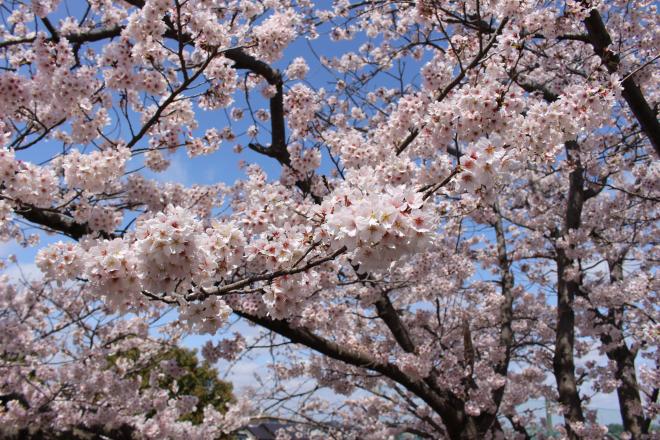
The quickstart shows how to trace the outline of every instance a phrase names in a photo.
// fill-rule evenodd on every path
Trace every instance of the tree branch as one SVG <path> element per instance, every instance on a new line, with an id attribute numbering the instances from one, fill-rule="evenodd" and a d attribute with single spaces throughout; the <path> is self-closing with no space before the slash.
<path id="1" fill-rule="evenodd" d="M 458 75 L 444 88 L 439 92 L 436 98 L 436 101 L 440 102 L 463 80 L 469 70 L 477 66 L 482 59 L 486 55 L 496 42 L 497 38 L 501 33 L 504 27 L 508 23 L 508 18 L 504 18 L 497 29 L 495 33 L 483 49 L 479 51 L 470 64 L 460 71 Z M 410 133 L 396 148 L 396 156 L 400 155 L 417 137 L 421 131 L 422 128 L 414 128 Z"/>
<path id="2" fill-rule="evenodd" d="M 236 282 L 221 286 L 213 290 L 200 289 L 200 291 L 187 296 L 186 301 L 202 300 L 210 296 L 228 294 L 235 290 L 248 286 L 255 282 L 272 280 L 279 277 L 301 273 L 326 262 L 331 261 L 340 255 L 346 252 L 346 247 L 342 247 L 329 255 L 316 260 L 311 261 L 304 265 L 299 267 L 288 269 L 283 269 L 254 276 L 237 281 Z"/>
<path id="3" fill-rule="evenodd" d="M 441 416 L 446 424 L 452 425 L 452 417 L 453 409 L 446 398 L 432 391 L 423 381 L 413 379 L 404 373 L 395 365 L 385 362 L 380 362 L 367 355 L 336 343 L 315 334 L 304 328 L 295 328 L 287 321 L 253 315 L 240 311 L 235 311 L 236 314 L 254 323 L 270 330 L 296 343 L 307 347 L 330 358 L 341 361 L 347 364 L 376 372 L 400 384 L 423 400 Z"/>
<path id="4" fill-rule="evenodd" d="M 646 100 L 640 88 L 634 80 L 632 76 L 628 74 L 622 82 L 623 89 L 622 94 L 633 114 L 639 123 L 642 130 L 648 138 L 657 155 L 660 156 L 660 124 L 658 121 L 656 112 L 650 106 Z M 589 16 L 584 21 L 585 25 L 587 29 L 589 40 L 594 49 L 595 53 L 599 56 L 609 72 L 613 73 L 617 71 L 619 66 L 620 60 L 619 56 L 611 51 L 608 47 L 612 42 L 611 38 L 597 9 L 592 9 Z"/>
<path id="5" fill-rule="evenodd" d="M 393 306 L 387 294 L 383 292 L 375 304 L 378 315 L 387 326 L 401 348 L 408 353 L 415 353 L 415 347 L 407 329 L 401 320 L 397 312 Z"/>

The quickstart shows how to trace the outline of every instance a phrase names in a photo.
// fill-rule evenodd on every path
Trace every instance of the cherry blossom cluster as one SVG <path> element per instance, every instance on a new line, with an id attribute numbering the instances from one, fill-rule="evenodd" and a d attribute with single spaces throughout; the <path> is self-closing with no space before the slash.
<path id="1" fill-rule="evenodd" d="M 342 158 L 344 165 L 351 168 L 357 168 L 366 165 L 374 165 L 378 157 L 378 153 L 375 149 L 370 147 L 370 145 L 361 133 L 356 130 L 344 130 L 340 131 L 329 131 L 324 134 L 328 144 L 334 154 Z"/>
<path id="2" fill-rule="evenodd" d="M 4 242 L 10 241 L 12 238 L 20 240 L 20 233 L 17 227 L 13 224 L 12 220 L 13 216 L 13 210 L 11 204 L 4 200 L 0 200 L 0 239 Z"/>
<path id="3" fill-rule="evenodd" d="M 209 341 L 203 346 L 201 352 L 204 358 L 210 362 L 215 363 L 220 359 L 230 360 L 235 360 L 239 354 L 246 348 L 246 339 L 239 333 L 235 333 L 231 339 L 223 339 L 216 344 Z"/>
<path id="4" fill-rule="evenodd" d="M 107 96 L 99 92 L 101 85 L 96 76 L 96 68 L 89 66 L 84 66 L 79 69 L 72 69 L 76 62 L 72 46 L 65 38 L 61 38 L 57 44 L 48 42 L 43 34 L 39 34 L 35 42 L 35 62 L 37 71 L 28 87 L 32 102 L 39 103 L 38 108 L 39 121 L 48 126 L 54 126 L 59 124 L 61 120 L 66 119 L 71 121 L 70 139 L 74 142 L 86 143 L 99 137 L 98 131 L 103 129 L 110 121 L 107 111 Z"/>
<path id="5" fill-rule="evenodd" d="M 295 57 L 289 65 L 286 70 L 286 75 L 288 79 L 297 80 L 303 80 L 306 76 L 309 71 L 309 67 L 307 63 L 304 58 L 300 57 Z"/>
<path id="6" fill-rule="evenodd" d="M 294 39 L 297 35 L 300 18 L 296 12 L 291 9 L 287 10 L 275 12 L 252 30 L 253 36 L 257 43 L 257 45 L 254 51 L 260 58 L 269 61 L 273 61 L 282 57 L 282 52 Z"/>
<path id="7" fill-rule="evenodd" d="M 399 186 L 380 186 L 370 174 L 362 170 L 352 185 L 344 185 L 336 189 L 319 207 L 317 214 L 322 220 L 322 237 L 327 239 L 333 250 L 345 247 L 352 254 L 353 262 L 360 267 L 362 272 L 378 269 L 386 269 L 391 263 L 408 254 L 414 253 L 430 244 L 434 224 L 432 215 L 424 204 L 421 193 Z"/>
<path id="8" fill-rule="evenodd" d="M 189 304 L 182 308 L 180 312 L 180 319 L 184 322 L 188 324 L 195 333 L 205 334 L 203 333 L 213 334 L 226 323 L 232 311 L 225 301 L 216 297 L 212 296 L 207 298 L 202 302 Z"/>
<path id="9" fill-rule="evenodd" d="M 13 150 L 4 150 L 0 152 L 0 178 L 3 185 L 6 196 L 15 201 L 41 207 L 49 207 L 59 194 L 59 184 L 57 176 L 54 169 L 49 166 L 39 166 L 31 163 L 16 160 Z"/>
<path id="10" fill-rule="evenodd" d="M 201 100 L 199 104 L 201 108 L 211 110 L 228 107 L 233 101 L 232 97 L 237 87 L 237 74 L 236 69 L 232 68 L 233 62 L 225 57 L 220 57 L 212 60 L 205 72 L 206 77 L 210 80 L 211 86 Z"/>
<path id="11" fill-rule="evenodd" d="M 301 144 L 293 143 L 286 148 L 291 158 L 291 163 L 289 168 L 284 169 L 280 177 L 280 181 L 285 185 L 289 185 L 303 179 L 307 176 L 311 175 L 316 169 L 320 167 L 322 158 L 319 150 L 314 148 L 308 149 L 303 149 Z"/>
<path id="12" fill-rule="evenodd" d="M 122 219 L 122 211 L 110 206 L 91 205 L 87 203 L 80 203 L 75 206 L 75 209 L 72 214 L 74 219 L 80 223 L 87 224 L 92 231 L 104 231 L 109 232 L 113 231 L 120 226 Z"/>
<path id="13" fill-rule="evenodd" d="M 186 146 L 189 157 L 194 157 L 200 155 L 207 155 L 217 151 L 223 139 L 231 139 L 231 133 L 219 133 L 216 129 L 212 128 L 207 130 L 202 138 L 195 138 L 188 142 Z"/>
<path id="14" fill-rule="evenodd" d="M 168 169 L 170 165 L 170 161 L 166 159 L 161 150 L 157 148 L 151 148 L 145 153 L 144 162 L 145 166 L 151 170 L 156 172 L 160 172 L 164 171 Z"/>
<path id="15" fill-rule="evenodd" d="M 132 240 L 117 238 L 96 243 L 87 241 L 81 245 L 60 242 L 43 249 L 37 257 L 37 264 L 46 277 L 59 281 L 71 280 L 77 277 L 84 277 L 97 294 L 104 296 L 111 308 L 124 311 L 135 305 L 142 307 L 145 303 L 140 299 L 143 289 L 153 293 L 176 292 L 183 294 L 194 288 L 211 288 L 214 281 L 230 276 L 242 264 L 246 242 L 241 232 L 231 223 L 213 222 L 210 228 L 204 230 L 200 221 L 189 211 L 181 207 L 170 206 L 166 210 L 139 222 Z M 227 308 L 219 310 L 216 303 L 193 305 L 184 313 L 194 325 L 198 325 L 193 318 L 213 310 L 212 319 L 207 316 L 201 322 L 214 322 L 216 329 L 226 320 Z"/>
<path id="16" fill-rule="evenodd" d="M 137 261 L 137 270 L 139 274 L 144 288 L 153 292 L 185 291 L 191 288 L 193 284 L 200 285 L 211 281 L 215 270 L 216 264 L 208 250 L 201 224 L 190 212 L 181 207 L 169 206 L 165 211 L 157 213 L 152 217 L 140 221 L 136 228 L 135 252 Z"/>
<path id="17" fill-rule="evenodd" d="M 275 229 L 262 234 L 257 238 L 252 240 L 246 250 L 246 256 L 253 266 L 258 267 L 263 267 L 269 269 L 276 269 L 290 265 L 302 256 L 305 244 L 309 244 L 309 236 L 300 231 L 293 231 L 286 233 L 278 229 Z"/>
<path id="18" fill-rule="evenodd" d="M 123 186 L 128 202 L 146 206 L 147 210 L 154 212 L 162 211 L 169 205 L 187 207 L 190 211 L 203 218 L 209 217 L 213 209 L 223 205 L 223 196 L 226 190 L 226 186 L 222 184 L 208 185 L 193 185 L 189 187 L 174 183 L 160 184 L 154 180 L 150 180 L 139 174 L 130 174 Z"/>
<path id="19" fill-rule="evenodd" d="M 309 130 L 309 122 L 315 120 L 315 112 L 320 109 L 319 97 L 313 90 L 306 86 L 298 83 L 293 86 L 285 95 L 285 107 L 287 110 L 288 121 L 291 128 L 296 135 L 304 136 Z"/>
<path id="20" fill-rule="evenodd" d="M 30 94 L 28 80 L 24 77 L 11 72 L 3 72 L 0 76 L 0 94 L 7 103 L 2 110 L 2 117 L 10 116 L 11 117 L 20 107 L 29 104 Z"/>
<path id="21" fill-rule="evenodd" d="M 206 234 L 205 241 L 209 251 L 213 257 L 217 266 L 216 270 L 218 275 L 222 277 L 229 277 L 243 262 L 243 258 L 247 242 L 242 232 L 235 224 L 230 222 L 222 223 L 212 220 L 211 227 L 206 229 L 205 234 Z"/>
<path id="22" fill-rule="evenodd" d="M 64 243 L 60 241 L 56 243 L 41 249 L 34 260 L 38 268 L 43 272 L 46 277 L 59 281 L 71 280 L 80 275 L 84 266 L 84 253 L 78 244 L 71 243 Z"/>
<path id="23" fill-rule="evenodd" d="M 649 1 L 549 4 L 511 1 L 334 2 L 324 6 L 308 1 L 104 0 L 67 8 L 57 0 L 3 3 L 0 54 L 0 240 L 35 249 L 37 274 L 12 266 L 29 252 L 0 259 L 0 268 L 12 268 L 0 280 L 0 425 L 18 436 L 28 428 L 66 438 L 72 431 L 118 430 L 135 438 L 218 438 L 247 423 L 250 402 L 281 418 L 292 414 L 320 431 L 319 438 L 378 439 L 414 434 L 426 438 L 529 438 L 545 430 L 545 423 L 532 408 L 545 398 L 561 417 L 553 429 L 567 439 L 602 439 L 607 433 L 593 409 L 594 399 L 609 393 L 617 400 L 627 438 L 646 438 L 657 414 L 658 315 L 657 234 L 660 141 L 658 137 L 657 6 Z M 234 318 L 262 329 L 254 338 L 242 332 L 204 344 L 203 357 L 229 367 L 255 355 L 261 383 L 223 414 L 177 393 L 182 367 L 158 357 L 162 347 L 194 334 L 222 335 Z M 166 181 L 170 165 L 205 155 L 221 168 L 228 163 L 229 143 L 238 157 L 237 181 L 204 185 Z M 161 333 L 149 327 L 165 318 Z M 278 437 L 297 434 L 292 427 Z"/>
<path id="24" fill-rule="evenodd" d="M 459 188 L 472 192 L 483 190 L 487 191 L 493 187 L 496 181 L 506 169 L 506 165 L 503 160 L 505 153 L 503 141 L 495 132 L 487 138 L 482 138 L 467 147 L 465 154 L 461 159 L 460 164 L 461 170 L 458 175 Z"/>
<path id="25" fill-rule="evenodd" d="M 87 251 L 84 257 L 85 261 L 84 274 L 93 290 L 104 297 L 110 309 L 123 311 L 132 309 L 136 304 L 139 308 L 143 304 L 138 300 L 141 284 L 138 273 L 138 266 L 139 262 L 135 253 L 126 241 L 118 238 L 111 240 L 105 240 L 96 244 Z"/>
<path id="26" fill-rule="evenodd" d="M 185 416 L 197 409 L 197 396 L 176 395 L 176 379 L 180 366 L 161 362 L 161 355 L 168 345 L 177 342 L 177 337 L 157 336 L 142 317 L 105 320 L 96 308 L 89 308 L 91 297 L 82 289 L 71 295 L 71 287 L 58 287 L 39 283 L 19 288 L 4 275 L 0 279 L 0 303 L 6 312 L 0 318 L 3 377 L 0 390 L 4 396 L 18 396 L 6 402 L 0 415 L 4 435 L 19 435 L 27 425 L 32 432 L 109 432 L 125 430 L 136 433 L 140 438 L 151 439 L 166 437 L 200 439 L 213 438 L 233 431 L 244 424 L 252 411 L 248 402 L 241 400 L 230 406 L 224 414 L 209 405 L 203 409 L 204 423 L 195 425 L 185 420 Z M 170 388 L 160 386 L 157 378 L 172 376 L 175 385 Z M 61 252 L 70 253 L 64 244 L 55 245 Z M 91 316 L 96 319 L 93 329 L 86 323 Z"/>
<path id="27" fill-rule="evenodd" d="M 91 193 L 101 193 L 105 191 L 109 183 L 114 181 L 123 176 L 126 162 L 130 159 L 131 153 L 129 149 L 120 146 L 116 149 L 110 147 L 100 151 L 95 151 L 88 154 L 82 154 L 77 150 L 73 150 L 63 158 L 62 163 L 65 181 L 70 188 L 78 188 Z"/>
<path id="28" fill-rule="evenodd" d="M 426 64 L 421 70 L 421 73 L 424 79 L 424 86 L 430 91 L 440 90 L 449 83 L 452 78 L 453 68 L 453 64 L 451 60 L 447 60 L 441 53 L 436 53 L 433 59 Z"/>

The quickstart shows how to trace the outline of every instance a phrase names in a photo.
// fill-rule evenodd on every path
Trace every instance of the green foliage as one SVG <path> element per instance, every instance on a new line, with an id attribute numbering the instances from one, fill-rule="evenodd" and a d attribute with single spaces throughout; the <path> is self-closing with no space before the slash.
<path id="1" fill-rule="evenodd" d="M 624 432 L 624 427 L 620 424 L 608 424 L 607 426 L 608 430 L 608 434 L 614 438 L 619 439 L 621 434 Z"/>
<path id="2" fill-rule="evenodd" d="M 170 390 L 169 395 L 173 398 L 178 396 L 191 395 L 198 398 L 197 408 L 195 412 L 188 414 L 181 419 L 197 424 L 202 423 L 204 409 L 207 405 L 211 405 L 222 413 L 226 412 L 228 404 L 234 401 L 232 384 L 219 379 L 217 370 L 206 361 L 199 363 L 195 350 L 174 346 L 163 349 L 161 353 L 151 358 L 149 363 L 133 372 L 134 377 L 141 377 L 141 389 L 149 388 L 149 379 L 153 371 L 160 373 L 160 362 L 170 360 L 175 360 L 178 366 L 184 370 L 182 375 L 176 378 L 166 375 L 158 380 L 158 388 Z M 109 368 L 115 367 L 119 358 L 129 359 L 134 362 L 138 362 L 141 354 L 137 348 L 132 349 L 108 357 Z M 176 380 L 176 387 L 173 385 Z"/>
<path id="3" fill-rule="evenodd" d="M 205 361 L 200 363 L 194 350 L 178 347 L 172 347 L 158 356 L 159 360 L 175 360 L 179 366 L 185 371 L 183 375 L 177 378 L 167 377 L 159 380 L 159 387 L 172 390 L 175 379 L 177 383 L 176 391 L 170 391 L 170 396 L 192 395 L 199 399 L 196 411 L 184 417 L 183 420 L 188 420 L 197 425 L 203 421 L 203 410 L 207 405 L 211 405 L 219 411 L 224 413 L 227 409 L 227 405 L 234 400 L 232 384 L 219 380 L 217 370 Z M 150 369 L 141 372 L 143 379 L 143 387 L 147 387 Z M 155 363 L 151 368 L 158 367 Z"/>

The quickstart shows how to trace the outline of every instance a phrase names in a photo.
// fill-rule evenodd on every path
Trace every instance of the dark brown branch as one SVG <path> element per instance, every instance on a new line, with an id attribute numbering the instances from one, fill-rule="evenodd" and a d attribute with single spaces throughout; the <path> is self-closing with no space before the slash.
<path id="1" fill-rule="evenodd" d="M 519 422 L 515 420 L 513 416 L 506 416 L 515 431 L 523 435 L 524 439 L 526 440 L 530 440 L 531 438 L 529 434 L 523 425 Z"/>
<path id="2" fill-rule="evenodd" d="M 329 255 L 321 258 L 310 261 L 304 265 L 299 267 L 288 269 L 283 269 L 254 276 L 240 280 L 230 284 L 224 285 L 212 290 L 207 290 L 203 289 L 186 297 L 186 301 L 202 300 L 213 295 L 220 295 L 229 294 L 234 291 L 250 285 L 256 282 L 272 280 L 280 277 L 304 272 L 312 268 L 333 260 L 347 251 L 346 247 L 342 247 Z"/>
<path id="3" fill-rule="evenodd" d="M 402 349 L 409 353 L 413 353 L 416 350 L 414 344 L 406 328 L 392 304 L 387 294 L 383 292 L 375 304 L 378 315 L 387 326 L 397 342 Z"/>
<path id="4" fill-rule="evenodd" d="M 645 419 L 635 367 L 635 353 L 631 351 L 622 337 L 615 339 L 613 335 L 618 334 L 611 329 L 617 329 L 622 335 L 624 328 L 623 318 L 624 312 L 623 306 L 610 309 L 605 317 L 600 313 L 602 323 L 600 339 L 604 347 L 610 347 L 606 352 L 607 358 L 615 364 L 614 375 L 617 380 L 617 395 L 619 403 L 619 409 L 625 430 L 631 434 L 633 439 L 641 439 L 648 433 L 648 429 L 645 425 Z M 624 254 L 618 260 L 608 262 L 611 283 L 617 283 L 623 280 L 623 268 Z M 594 314 L 599 313 L 598 309 L 593 309 Z"/>
<path id="5" fill-rule="evenodd" d="M 235 49 L 230 49 L 224 52 L 224 55 L 235 63 L 233 67 L 243 70 L 248 70 L 263 77 L 269 84 L 274 85 L 281 84 L 282 80 L 281 75 L 278 71 L 266 63 L 246 53 L 241 48 L 233 48 Z"/>
<path id="6" fill-rule="evenodd" d="M 493 224 L 496 234 L 496 240 L 501 291 L 503 299 L 500 305 L 499 317 L 500 321 L 500 330 L 499 343 L 500 349 L 504 351 L 504 355 L 501 360 L 494 365 L 494 371 L 500 375 L 506 377 L 508 373 L 508 367 L 511 359 L 511 355 L 514 339 L 514 335 L 512 327 L 513 317 L 513 305 L 514 295 L 513 291 L 515 283 L 514 275 L 511 270 L 511 263 L 508 257 L 506 245 L 506 238 L 501 215 L 496 204 L 494 208 L 496 216 L 496 220 Z M 479 425 L 486 428 L 492 425 L 497 418 L 497 414 L 505 392 L 505 385 L 492 391 L 492 397 L 495 407 L 494 411 L 483 412 L 478 418 Z"/>
<path id="7" fill-rule="evenodd" d="M 646 100 L 640 88 L 637 84 L 632 76 L 628 74 L 622 82 L 623 89 L 622 94 L 633 114 L 639 123 L 642 130 L 646 135 L 650 141 L 657 155 L 660 156 L 660 124 L 657 118 L 657 113 L 650 106 Z M 620 60 L 619 56 L 610 50 L 608 46 L 612 44 L 611 38 L 599 13 L 596 9 L 592 9 L 588 17 L 584 21 L 591 44 L 595 52 L 601 59 L 603 63 L 609 72 L 613 73 L 617 71 L 619 66 Z"/>
<path id="8" fill-rule="evenodd" d="M 579 438 L 572 428 L 573 423 L 585 421 L 575 373 L 574 351 L 575 339 L 575 313 L 573 308 L 575 296 L 580 294 L 579 283 L 573 279 L 568 277 L 567 273 L 574 263 L 563 248 L 557 248 L 557 322 L 556 327 L 555 350 L 553 361 L 553 368 L 560 402 L 563 408 L 563 413 L 568 437 L 573 440 Z M 579 229 L 584 201 L 584 170 L 580 162 L 578 142 L 570 141 L 566 143 L 567 161 L 575 167 L 569 174 L 569 188 L 562 235 L 568 235 L 570 231 Z"/>
<path id="9" fill-rule="evenodd" d="M 73 218 L 57 212 L 35 207 L 30 205 L 20 203 L 14 212 L 31 222 L 45 227 L 54 231 L 61 232 L 77 241 L 85 235 L 92 233 L 91 229 L 85 224 L 77 223 Z"/>
<path id="10" fill-rule="evenodd" d="M 450 432 L 460 432 L 455 412 L 447 398 L 434 392 L 423 381 L 413 379 L 404 373 L 395 365 L 388 363 L 380 362 L 365 354 L 351 349 L 317 335 L 305 328 L 295 328 L 287 321 L 253 315 L 240 311 L 234 311 L 240 316 L 250 321 L 274 332 L 288 339 L 293 342 L 307 347 L 330 358 L 341 361 L 347 364 L 376 372 L 398 383 L 423 400 L 441 416 L 445 424 Z"/>
<path id="11" fill-rule="evenodd" d="M 124 27 L 118 26 L 110 28 L 93 30 L 86 32 L 62 35 L 60 36 L 65 38 L 70 42 L 76 44 L 81 44 L 119 37 Z M 35 41 L 37 37 L 31 37 L 29 38 L 25 38 L 0 42 L 0 49 L 6 47 L 21 44 L 31 43 Z M 59 38 L 57 33 L 51 37 L 51 41 L 57 42 Z"/>
<path id="12" fill-rule="evenodd" d="M 40 18 L 51 35 L 52 40 L 56 42 L 58 42 L 60 38 L 59 33 L 47 17 Z"/>
<path id="13" fill-rule="evenodd" d="M 524 90 L 529 93 L 541 92 L 543 99 L 547 102 L 552 102 L 556 101 L 559 97 L 557 94 L 547 89 L 545 86 L 531 82 L 521 82 L 514 78 L 514 82 L 520 86 Z"/>

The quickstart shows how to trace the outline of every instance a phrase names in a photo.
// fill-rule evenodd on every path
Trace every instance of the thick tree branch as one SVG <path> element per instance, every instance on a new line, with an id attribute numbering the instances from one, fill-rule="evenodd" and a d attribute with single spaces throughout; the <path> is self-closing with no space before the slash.
<path id="1" fill-rule="evenodd" d="M 514 297 L 513 290 L 515 282 L 507 252 L 505 231 L 503 226 L 502 217 L 499 212 L 497 205 L 495 204 L 494 209 L 496 216 L 496 220 L 493 224 L 496 234 L 496 244 L 500 277 L 501 292 L 503 299 L 500 305 L 499 317 L 500 321 L 500 330 L 499 343 L 500 349 L 504 351 L 502 359 L 494 365 L 494 371 L 503 377 L 507 377 L 514 337 L 512 325 L 513 319 L 513 303 Z M 478 418 L 478 424 L 482 427 L 482 431 L 491 426 L 496 419 L 498 411 L 504 395 L 505 389 L 505 385 L 491 392 L 496 411 L 485 411 Z"/>
<path id="2" fill-rule="evenodd" d="M 615 366 L 614 374 L 617 381 L 617 395 L 619 402 L 619 409 L 625 430 L 630 433 L 635 440 L 643 438 L 648 432 L 648 428 L 645 423 L 644 413 L 635 368 L 635 353 L 631 351 L 622 336 L 615 340 L 614 334 L 623 334 L 624 326 L 623 320 L 624 308 L 621 306 L 609 309 L 607 315 L 603 315 L 595 307 L 592 311 L 595 315 L 600 317 L 602 326 L 600 334 L 600 339 L 603 346 L 608 347 L 605 352 L 609 360 L 613 362 Z M 608 262 L 611 283 L 618 283 L 622 281 L 624 274 L 623 269 L 624 253 L 618 260 Z"/>
<path id="3" fill-rule="evenodd" d="M 660 156 L 660 124 L 657 118 L 657 112 L 652 109 L 647 101 L 640 88 L 631 75 L 627 75 L 622 82 L 623 89 L 622 94 L 633 114 L 639 123 L 642 130 L 646 135 L 650 141 L 657 155 Z M 611 38 L 599 13 L 596 9 L 592 9 L 589 16 L 584 21 L 585 25 L 587 29 L 589 40 L 594 49 L 595 53 L 599 56 L 609 72 L 612 73 L 617 72 L 620 61 L 619 56 L 607 48 L 612 44 Z"/>
<path id="4" fill-rule="evenodd" d="M 424 381 L 414 379 L 404 373 L 395 365 L 378 361 L 364 353 L 356 351 L 319 336 L 304 328 L 296 328 L 286 321 L 253 315 L 240 311 L 235 311 L 238 315 L 252 322 L 270 330 L 296 343 L 307 347 L 330 358 L 341 361 L 347 364 L 376 372 L 400 384 L 423 400 L 441 416 L 449 432 L 460 433 L 459 421 L 456 416 L 455 410 L 446 397 L 439 395 L 428 387 Z"/>
<path id="5" fill-rule="evenodd" d="M 87 224 L 83 224 L 76 222 L 73 218 L 55 211 L 35 207 L 31 205 L 19 203 L 14 212 L 27 220 L 33 223 L 64 234 L 77 241 L 85 235 L 92 233 L 92 231 Z"/>
<path id="6" fill-rule="evenodd" d="M 185 300 L 189 301 L 202 300 L 210 296 L 229 294 L 236 290 L 246 287 L 256 282 L 272 280 L 283 276 L 292 275 L 303 272 L 329 261 L 331 261 L 347 251 L 346 247 L 342 247 L 329 255 L 321 258 L 310 261 L 305 265 L 289 269 L 283 269 L 250 277 L 225 285 L 212 289 L 201 289 L 200 291 L 187 296 Z"/>
<path id="7" fill-rule="evenodd" d="M 386 292 L 381 294 L 381 295 L 375 303 L 378 315 L 387 326 L 391 332 L 395 339 L 402 349 L 409 353 L 413 353 L 415 351 L 415 347 L 407 329 L 401 320 L 397 312 L 393 306 Z"/>
<path id="8" fill-rule="evenodd" d="M 556 261 L 557 267 L 557 322 L 556 327 L 555 350 L 553 361 L 553 367 L 560 403 L 562 404 L 566 430 L 570 439 L 576 440 L 580 437 L 572 429 L 572 423 L 585 422 L 575 372 L 574 352 L 575 338 L 575 314 L 573 308 L 575 296 L 579 294 L 579 283 L 567 275 L 574 263 L 563 248 L 558 248 Z M 584 170 L 581 164 L 579 154 L 579 144 L 575 141 L 570 141 L 565 144 L 568 160 L 574 167 L 569 176 L 569 188 L 562 235 L 567 236 L 571 230 L 578 230 L 581 224 L 581 217 L 584 200 Z"/>

